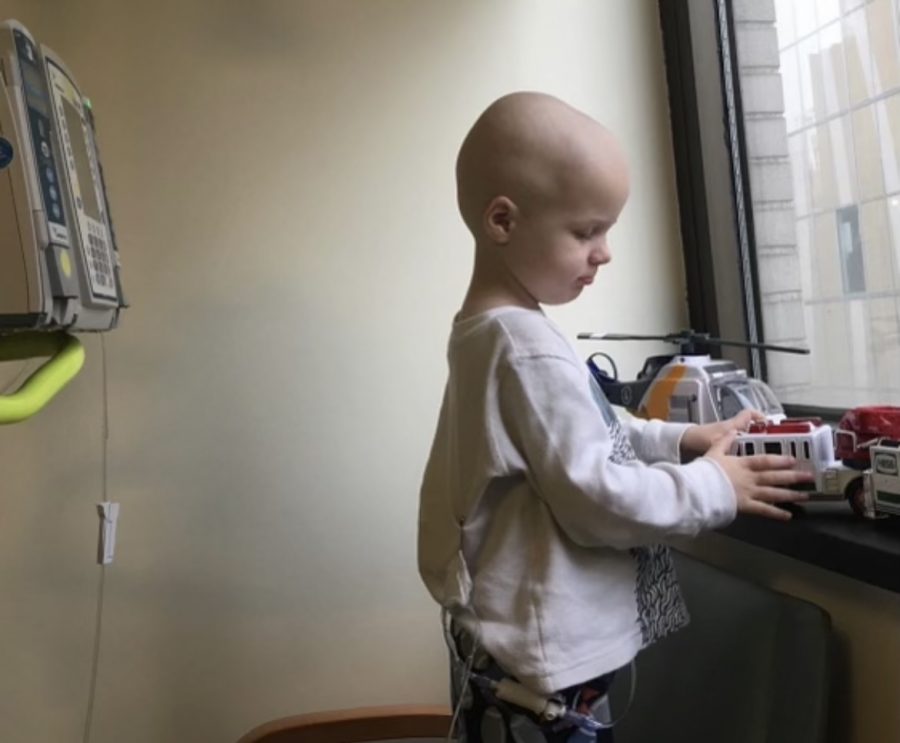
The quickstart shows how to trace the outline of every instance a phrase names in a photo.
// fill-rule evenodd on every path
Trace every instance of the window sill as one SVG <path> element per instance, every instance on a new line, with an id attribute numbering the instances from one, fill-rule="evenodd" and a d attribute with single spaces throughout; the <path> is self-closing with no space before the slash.
<path id="1" fill-rule="evenodd" d="M 720 531 L 723 535 L 782 554 L 884 589 L 900 593 L 900 516 L 874 521 L 862 520 L 853 515 L 845 502 L 817 502 L 794 507 L 794 518 L 788 522 L 779 522 L 757 517 L 741 515 L 730 525 Z"/>

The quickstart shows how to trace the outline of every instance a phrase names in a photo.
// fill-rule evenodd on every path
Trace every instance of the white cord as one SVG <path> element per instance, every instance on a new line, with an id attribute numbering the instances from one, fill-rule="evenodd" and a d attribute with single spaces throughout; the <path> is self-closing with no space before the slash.
<path id="1" fill-rule="evenodd" d="M 468 684 L 471 677 L 476 653 L 479 648 L 478 640 L 473 637 L 473 645 L 465 664 L 463 679 L 459 686 L 458 698 L 454 707 L 452 718 L 446 741 L 450 743 L 452 739 L 465 696 L 468 691 Z M 451 668 L 460 658 L 458 650 L 455 646 L 450 629 L 451 625 L 451 618 L 447 610 L 444 606 L 441 611 L 441 615 L 444 638 L 453 661 Z"/>
<path id="2" fill-rule="evenodd" d="M 458 698 L 454 708 L 450 726 L 446 740 L 447 743 L 451 743 L 454 739 L 453 736 L 456 730 L 456 726 L 466 693 L 470 693 L 468 689 L 468 685 L 471 675 L 477 646 L 474 646 L 467 660 L 462 682 L 459 689 Z"/>
<path id="3" fill-rule="evenodd" d="M 628 699 L 624 709 L 618 716 L 607 724 L 608 727 L 613 727 L 623 720 L 630 710 L 634 700 L 636 691 L 637 676 L 636 661 L 632 659 L 629 665 L 630 675 L 630 686 Z"/>

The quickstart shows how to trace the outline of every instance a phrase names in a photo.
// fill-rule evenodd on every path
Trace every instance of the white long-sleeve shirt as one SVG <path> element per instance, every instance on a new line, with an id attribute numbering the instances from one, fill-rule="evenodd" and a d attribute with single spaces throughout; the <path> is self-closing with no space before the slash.
<path id="1" fill-rule="evenodd" d="M 725 524 L 735 517 L 735 492 L 717 463 L 704 457 L 686 465 L 678 464 L 680 438 L 686 425 L 633 420 L 620 424 L 570 343 L 541 311 L 508 307 L 494 310 L 454 323 L 448 347 L 449 374 L 436 433 L 420 493 L 418 568 L 429 591 L 506 671 L 536 691 L 552 692 L 595 677 L 628 663 L 641 648 L 687 622 L 667 548 L 654 546 L 672 535 L 689 535 Z"/>

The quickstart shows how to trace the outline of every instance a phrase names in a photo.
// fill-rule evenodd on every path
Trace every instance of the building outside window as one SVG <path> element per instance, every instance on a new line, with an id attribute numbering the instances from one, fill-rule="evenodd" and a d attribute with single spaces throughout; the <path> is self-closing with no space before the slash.
<path id="1" fill-rule="evenodd" d="M 836 212 L 837 220 L 838 250 L 842 268 L 843 289 L 845 294 L 865 292 L 865 282 L 861 240 L 859 230 L 858 209 L 856 204 L 840 208 Z"/>
<path id="2" fill-rule="evenodd" d="M 767 354 L 767 379 L 784 403 L 838 408 L 877 403 L 900 404 L 900 41 L 897 0 L 741 0 L 731 5 L 735 54 L 750 197 L 759 313 L 765 342 L 809 346 L 810 358 Z"/>

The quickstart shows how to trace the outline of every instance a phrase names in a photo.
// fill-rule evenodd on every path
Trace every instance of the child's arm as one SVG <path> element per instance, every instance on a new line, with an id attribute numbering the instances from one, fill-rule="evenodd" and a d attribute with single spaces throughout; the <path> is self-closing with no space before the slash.
<path id="1" fill-rule="evenodd" d="M 611 459 L 614 443 L 609 429 L 598 412 L 581 366 L 562 356 L 542 355 L 517 359 L 501 380 L 499 395 L 502 425 L 494 439 L 500 449 L 508 447 L 523 458 L 521 466 L 560 525 L 573 540 L 585 546 L 614 546 L 623 548 L 659 541 L 668 535 L 683 534 L 692 535 L 704 528 L 715 528 L 728 522 L 735 516 L 737 500 L 731 477 L 719 463 L 706 456 L 684 466 L 661 461 L 649 466 L 639 461 L 617 463 Z M 781 471 L 771 478 L 772 471 L 789 469 L 788 457 L 783 462 L 770 459 L 740 484 L 749 494 L 764 473 L 767 480 L 764 494 L 747 496 L 787 501 L 797 496 L 780 488 L 795 474 Z M 658 442 L 659 450 L 677 449 L 676 437 L 663 429 L 676 430 L 665 424 L 648 422 L 643 428 L 645 440 Z"/>
<path id="2" fill-rule="evenodd" d="M 713 445 L 723 438 L 748 429 L 753 420 L 765 420 L 765 416 L 761 412 L 754 410 L 744 410 L 731 418 L 721 421 L 707 424 L 690 426 L 684 433 L 680 442 L 680 450 L 683 457 L 701 456 L 707 453 Z"/>
<path id="3" fill-rule="evenodd" d="M 682 460 L 704 455 L 715 442 L 732 432 L 747 430 L 752 420 L 765 418 L 762 414 L 756 411 L 746 410 L 727 420 L 705 425 L 666 422 L 654 419 L 646 420 L 624 415 L 620 420 L 639 459 L 647 463 L 662 461 L 678 462 Z"/>
<path id="4" fill-rule="evenodd" d="M 656 419 L 647 420 L 626 415 L 620 417 L 620 421 L 638 458 L 648 464 L 662 461 L 671 462 L 681 462 L 681 443 L 686 432 L 690 429 L 696 427 L 692 424 L 667 422 Z"/>

